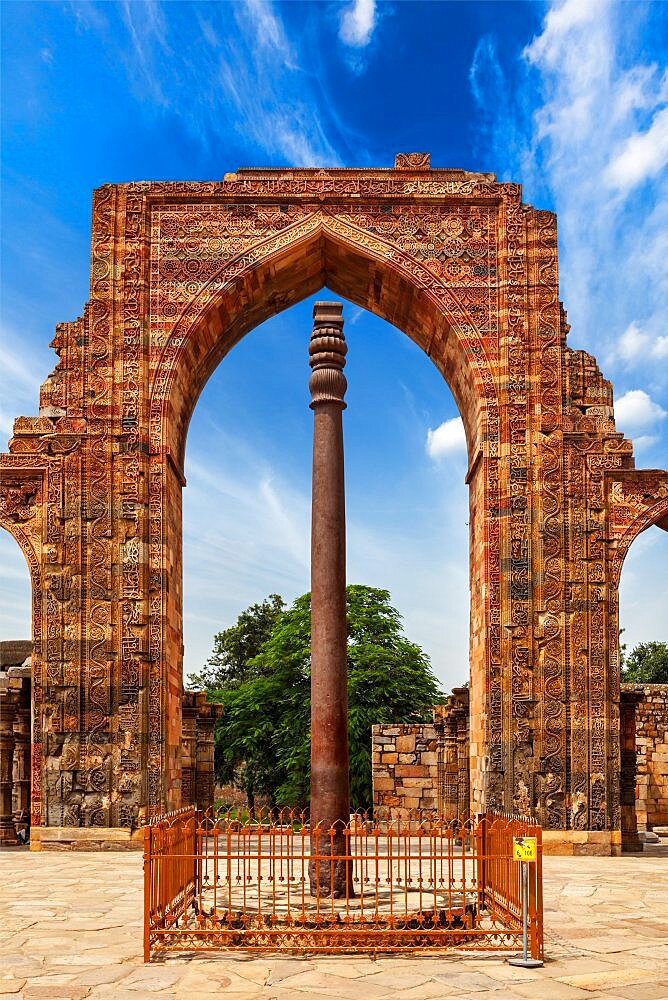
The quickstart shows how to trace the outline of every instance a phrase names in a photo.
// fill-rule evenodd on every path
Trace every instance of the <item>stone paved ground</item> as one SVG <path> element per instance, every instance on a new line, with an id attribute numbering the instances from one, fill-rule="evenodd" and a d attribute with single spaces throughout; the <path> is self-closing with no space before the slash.
<path id="1" fill-rule="evenodd" d="M 510 967 L 503 958 L 469 954 L 420 957 L 401 956 L 372 959 L 360 956 L 310 958 L 248 957 L 219 954 L 212 957 L 176 957 L 144 966 L 141 956 L 142 888 L 141 859 L 138 854 L 36 853 L 9 851 L 0 854 L 0 1000 L 78 1000 L 85 997 L 113 1000 L 164 997 L 198 1000 L 218 995 L 230 1000 L 298 1000 L 302 997 L 350 1000 L 434 1000 L 453 996 L 463 1000 L 577 1000 L 668 1000 L 668 848 L 657 848 L 654 854 L 617 858 L 545 858 L 545 912 L 547 961 L 543 969 L 529 971 Z"/>

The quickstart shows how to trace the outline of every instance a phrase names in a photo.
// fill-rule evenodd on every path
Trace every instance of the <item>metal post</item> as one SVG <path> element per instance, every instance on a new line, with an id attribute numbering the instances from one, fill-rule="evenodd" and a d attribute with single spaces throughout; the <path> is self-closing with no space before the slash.
<path id="1" fill-rule="evenodd" d="M 534 968 L 541 967 L 544 963 L 540 960 L 529 957 L 528 950 L 528 918 L 529 896 L 529 863 L 522 860 L 522 901 L 523 923 L 523 952 L 522 956 L 509 959 L 508 964 L 515 966 L 526 968 Z"/>
<path id="2" fill-rule="evenodd" d="M 0 845 L 15 845 L 18 841 L 13 819 L 13 786 L 15 741 L 14 730 L 14 722 L 18 704 L 17 690 L 4 685 L 0 693 Z"/>
<path id="3" fill-rule="evenodd" d="M 347 655 L 345 510 L 342 414 L 347 383 L 343 371 L 347 349 L 343 332 L 342 303 L 319 302 L 314 305 L 314 326 L 309 348 L 311 374 L 309 384 L 314 421 L 312 499 L 311 578 L 311 788 L 310 811 L 312 852 L 322 855 L 321 862 L 311 861 L 309 867 L 311 895 L 340 897 L 352 893 L 352 865 L 345 858 L 347 841 L 343 831 L 349 822 L 349 778 L 347 716 Z M 319 823 L 322 836 L 316 837 L 314 830 Z"/>
<path id="4" fill-rule="evenodd" d="M 144 855 L 143 859 L 144 877 L 144 912 L 143 945 L 144 962 L 147 964 L 150 960 L 151 898 L 151 827 L 148 825 L 144 827 Z"/>

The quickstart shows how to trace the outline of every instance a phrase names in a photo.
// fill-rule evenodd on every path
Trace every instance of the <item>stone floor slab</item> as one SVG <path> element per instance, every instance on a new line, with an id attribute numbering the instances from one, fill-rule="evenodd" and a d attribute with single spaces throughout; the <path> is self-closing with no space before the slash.
<path id="1" fill-rule="evenodd" d="M 656 983 L 650 983 L 646 982 L 641 984 L 631 985 L 624 987 L 615 987 L 615 993 L 626 1000 L 668 1000 L 668 978 L 662 982 Z M 608 996 L 607 1000 L 611 1000 Z"/>
<path id="2" fill-rule="evenodd" d="M 578 987 L 592 992 L 609 988 L 616 988 L 627 985 L 640 984 L 652 979 L 652 973 L 646 969 L 638 968 L 620 968 L 607 972 L 596 972 L 559 977 L 559 982 Z"/>
<path id="3" fill-rule="evenodd" d="M 227 1000 L 382 1000 L 484 1000 L 668 1000 L 665 970 L 668 962 L 668 906 L 668 850 L 662 855 L 618 858 L 545 858 L 546 964 L 539 970 L 520 970 L 507 965 L 506 956 L 471 952 L 410 955 L 379 955 L 375 961 L 364 955 L 334 956 L 233 953 L 195 953 L 164 956 L 145 966 L 142 960 L 142 859 L 127 855 L 22 853 L 0 854 L 0 886 L 12 883 L 12 900 L 0 897 L 0 978 L 0 996 L 18 1000 L 128 1000 L 154 997 L 197 1000 L 221 995 Z"/>

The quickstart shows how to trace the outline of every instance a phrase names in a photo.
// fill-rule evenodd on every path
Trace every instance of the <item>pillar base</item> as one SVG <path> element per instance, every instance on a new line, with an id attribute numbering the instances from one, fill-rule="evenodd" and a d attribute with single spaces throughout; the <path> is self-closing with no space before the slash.
<path id="1" fill-rule="evenodd" d="M 16 846 L 19 842 L 13 823 L 10 827 L 4 827 L 0 829 L 0 848 L 3 846 Z"/>
<path id="2" fill-rule="evenodd" d="M 578 830 L 542 830 L 543 855 L 570 856 L 620 856 L 622 849 L 622 836 L 620 830 L 606 831 Z"/>
<path id="3" fill-rule="evenodd" d="M 117 827 L 112 828 L 92 827 L 32 827 L 30 833 L 30 847 L 31 851 L 52 850 L 106 851 L 143 850 L 143 830 Z"/>

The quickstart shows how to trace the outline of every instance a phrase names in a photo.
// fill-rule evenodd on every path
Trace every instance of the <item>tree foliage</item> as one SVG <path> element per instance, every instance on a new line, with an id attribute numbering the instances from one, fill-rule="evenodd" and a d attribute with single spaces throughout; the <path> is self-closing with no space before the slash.
<path id="1" fill-rule="evenodd" d="M 198 674 L 190 674 L 188 678 L 188 687 L 194 690 L 206 690 L 211 692 L 234 689 L 248 678 L 248 664 L 260 651 L 265 642 L 269 639 L 276 624 L 286 606 L 280 595 L 272 594 L 261 603 L 252 605 L 240 614 L 235 625 L 215 635 L 213 652 L 202 672 Z"/>
<path id="2" fill-rule="evenodd" d="M 217 766 L 221 780 L 233 778 L 248 793 L 250 806 L 255 795 L 262 794 L 278 805 L 306 805 L 309 793 L 310 749 L 310 594 L 305 594 L 280 615 L 258 654 L 246 662 L 241 683 L 222 687 L 217 693 L 226 706 L 216 732 Z M 372 801 L 371 772 L 371 725 L 378 723 L 408 723 L 429 720 L 431 707 L 443 698 L 425 653 L 403 635 L 400 613 L 391 606 L 388 591 L 353 584 L 347 588 L 349 734 L 351 805 L 355 808 L 369 808 Z"/>
<path id="3" fill-rule="evenodd" d="M 668 683 L 668 643 L 654 641 L 637 645 L 627 657 L 623 650 L 621 677 L 622 682 L 643 684 Z"/>

